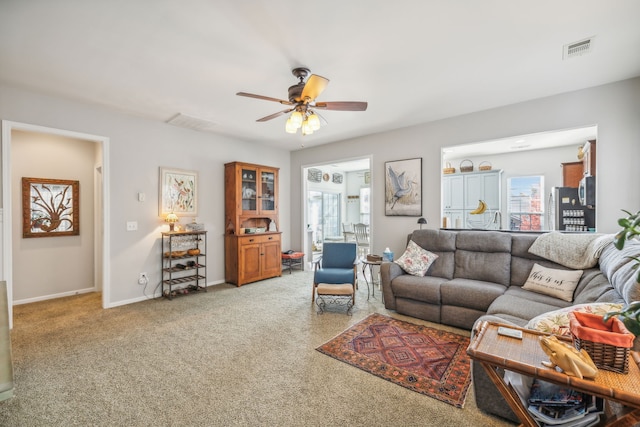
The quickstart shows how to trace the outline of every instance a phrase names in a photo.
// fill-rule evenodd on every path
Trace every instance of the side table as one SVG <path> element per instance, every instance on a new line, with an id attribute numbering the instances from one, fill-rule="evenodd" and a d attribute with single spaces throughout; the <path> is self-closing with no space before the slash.
<path id="1" fill-rule="evenodd" d="M 633 426 L 640 422 L 640 370 L 638 366 L 640 359 L 636 353 L 632 352 L 634 361 L 629 364 L 629 374 L 621 374 L 599 368 L 595 381 L 568 376 L 558 370 L 546 367 L 540 362 L 550 360 L 539 345 L 539 336 L 547 334 L 492 322 L 482 322 L 473 340 L 467 350 L 468 355 L 479 362 L 521 422 L 523 426 L 534 427 L 538 426 L 523 404 L 513 387 L 509 384 L 495 370 L 501 368 L 521 374 L 542 379 L 555 384 L 566 385 L 578 391 L 601 397 L 605 400 L 605 414 L 601 415 L 601 422 L 597 425 L 618 426 Z M 497 334 L 499 325 L 522 330 L 523 336 L 521 340 Z M 617 404 L 624 405 L 620 411 L 615 412 Z"/>
<path id="2" fill-rule="evenodd" d="M 362 271 L 365 281 L 367 285 L 368 293 L 368 300 L 369 298 L 369 281 L 367 278 L 366 271 L 368 268 L 371 279 L 371 282 L 373 290 L 372 294 L 375 299 L 375 278 L 373 268 L 375 266 L 380 266 L 382 262 L 380 261 L 370 261 L 365 258 L 361 259 L 363 265 L 362 267 Z"/>

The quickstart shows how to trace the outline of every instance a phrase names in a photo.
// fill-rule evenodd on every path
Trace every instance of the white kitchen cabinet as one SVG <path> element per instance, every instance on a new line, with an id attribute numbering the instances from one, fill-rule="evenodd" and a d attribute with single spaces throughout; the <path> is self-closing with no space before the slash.
<path id="1" fill-rule="evenodd" d="M 450 176 L 443 176 L 442 180 L 443 196 L 443 209 L 449 210 L 452 209 L 463 209 L 464 201 L 464 177 L 460 175 L 452 175 Z"/>
<path id="2" fill-rule="evenodd" d="M 472 228 L 495 229 L 500 227 L 491 223 L 497 211 L 501 209 L 502 170 L 484 171 L 442 175 L 442 187 L 443 195 L 442 216 L 447 219 L 446 228 Z M 479 200 L 485 201 L 487 209 L 483 215 L 473 215 L 469 213 L 479 207 Z"/>

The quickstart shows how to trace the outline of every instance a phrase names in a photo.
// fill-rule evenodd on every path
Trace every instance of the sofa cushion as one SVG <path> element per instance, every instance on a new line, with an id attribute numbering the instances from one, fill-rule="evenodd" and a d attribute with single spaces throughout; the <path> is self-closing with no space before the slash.
<path id="1" fill-rule="evenodd" d="M 459 278 L 455 278 L 442 284 L 440 287 L 441 301 L 442 305 L 456 306 L 465 307 L 485 312 L 495 299 L 506 291 L 506 286 L 490 282 L 477 280 Z"/>
<path id="2" fill-rule="evenodd" d="M 410 239 L 423 248 L 439 256 L 431 266 L 427 274 L 433 276 L 451 279 L 454 277 L 454 256 L 456 248 L 456 239 L 457 233 L 452 231 L 444 230 L 416 230 L 410 235 Z"/>
<path id="3" fill-rule="evenodd" d="M 397 264 L 405 271 L 410 274 L 416 276 L 424 276 L 431 265 L 439 256 L 421 247 L 412 240 L 408 244 L 406 250 L 400 258 L 394 261 Z"/>
<path id="4" fill-rule="evenodd" d="M 624 248 L 621 250 L 616 249 L 614 245 L 609 245 L 603 249 L 600 259 L 600 268 L 604 275 L 613 286 L 622 296 L 627 303 L 640 300 L 640 284 L 636 281 L 637 277 L 637 270 L 633 268 L 636 263 L 631 257 L 640 257 L 640 241 L 636 240 L 626 241 Z"/>
<path id="5" fill-rule="evenodd" d="M 515 318 L 522 319 L 521 322 L 515 322 L 520 325 L 524 325 L 532 318 L 547 312 L 570 305 L 570 303 L 564 302 L 559 299 L 527 291 L 520 288 L 514 289 L 510 288 L 505 294 L 501 295 L 492 303 L 486 313 L 497 316 L 502 318 L 509 319 Z"/>
<path id="6" fill-rule="evenodd" d="M 391 284 L 392 291 L 396 298 L 404 298 L 421 301 L 432 304 L 441 304 L 440 291 L 441 284 L 447 281 L 447 279 L 429 276 L 420 277 L 406 274 L 395 278 Z"/>
<path id="7" fill-rule="evenodd" d="M 507 253 L 493 253 L 458 250 L 455 254 L 455 270 L 454 277 L 491 282 L 507 286 L 509 285 L 510 271 L 510 255 Z"/>
<path id="8" fill-rule="evenodd" d="M 583 274 L 574 293 L 573 304 L 582 304 L 598 302 L 608 302 L 621 303 L 625 301 L 611 285 L 598 268 L 584 270 Z"/>
<path id="9" fill-rule="evenodd" d="M 511 236 L 505 233 L 484 231 L 469 231 L 459 233 L 456 242 L 457 249 L 455 253 L 455 268 L 454 277 L 496 283 L 508 287 L 510 278 L 511 244 Z"/>
<path id="10" fill-rule="evenodd" d="M 571 336 L 569 324 L 569 313 L 574 311 L 594 314 L 602 316 L 608 312 L 613 311 L 619 311 L 624 305 L 620 303 L 590 303 L 586 304 L 579 304 L 545 313 L 535 317 L 527 323 L 526 328 L 562 336 Z"/>
<path id="11" fill-rule="evenodd" d="M 556 297 L 569 302 L 573 301 L 573 295 L 584 270 L 568 270 L 552 269 L 541 266 L 536 263 L 532 269 L 530 274 L 522 289 L 524 289 Z"/>

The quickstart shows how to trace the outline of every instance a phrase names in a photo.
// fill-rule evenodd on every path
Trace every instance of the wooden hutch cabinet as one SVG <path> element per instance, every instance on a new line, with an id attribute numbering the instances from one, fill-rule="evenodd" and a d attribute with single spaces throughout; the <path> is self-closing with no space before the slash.
<path id="1" fill-rule="evenodd" d="M 225 280 L 238 286 L 252 282 L 281 275 L 281 235 L 279 231 L 278 210 L 278 168 L 239 162 L 225 163 Z"/>

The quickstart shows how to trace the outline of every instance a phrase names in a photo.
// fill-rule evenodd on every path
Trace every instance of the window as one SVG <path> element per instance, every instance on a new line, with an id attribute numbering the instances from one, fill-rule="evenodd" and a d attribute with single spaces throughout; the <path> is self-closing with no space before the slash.
<path id="1" fill-rule="evenodd" d="M 544 197 L 543 193 L 544 185 L 544 176 L 525 176 L 521 177 L 513 177 L 508 179 L 507 203 L 509 219 L 509 230 L 530 230 L 539 231 L 543 230 L 544 225 L 543 221 L 544 217 Z"/>
<path id="2" fill-rule="evenodd" d="M 317 191 L 308 191 L 308 217 L 309 226 L 314 232 L 313 241 L 319 243 L 329 238 L 338 238 L 342 239 L 342 234 L 340 216 L 340 205 L 341 195 L 338 193 L 332 193 Z"/>

